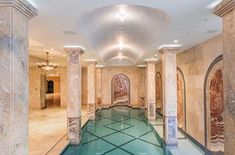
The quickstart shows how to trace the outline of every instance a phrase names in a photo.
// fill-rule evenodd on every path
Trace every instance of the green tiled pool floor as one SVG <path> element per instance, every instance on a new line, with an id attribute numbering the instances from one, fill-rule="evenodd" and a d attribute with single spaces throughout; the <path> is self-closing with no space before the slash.
<path id="1" fill-rule="evenodd" d="M 163 155 L 163 149 L 160 142 L 157 139 L 155 131 L 145 118 L 144 111 L 136 109 L 132 109 L 127 107 L 115 107 L 110 109 L 104 110 L 99 110 L 97 113 L 96 121 L 89 121 L 85 127 L 83 127 L 81 144 L 77 147 L 73 146 L 68 146 L 68 148 L 64 151 L 63 155 Z"/>

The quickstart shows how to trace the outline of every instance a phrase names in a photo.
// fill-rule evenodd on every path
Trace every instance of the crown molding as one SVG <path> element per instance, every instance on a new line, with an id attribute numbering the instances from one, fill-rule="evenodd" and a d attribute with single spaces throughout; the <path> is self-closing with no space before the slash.
<path id="1" fill-rule="evenodd" d="M 12 7 L 14 8 L 23 14 L 30 19 L 38 15 L 38 10 L 27 1 L 25 0 L 0 0 L 0 7 Z"/>
<path id="2" fill-rule="evenodd" d="M 230 12 L 235 9 L 235 0 L 224 0 L 219 4 L 217 5 L 213 13 L 218 16 L 222 17 L 229 13 Z"/>

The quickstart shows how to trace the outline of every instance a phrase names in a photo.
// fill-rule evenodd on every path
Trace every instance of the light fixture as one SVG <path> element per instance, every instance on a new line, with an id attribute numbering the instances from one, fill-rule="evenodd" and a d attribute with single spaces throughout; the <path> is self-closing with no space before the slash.
<path id="1" fill-rule="evenodd" d="M 162 45 L 157 49 L 168 48 L 175 48 L 183 46 L 179 44 L 165 44 L 167 45 Z"/>
<path id="2" fill-rule="evenodd" d="M 124 21 L 127 15 L 124 11 L 120 11 L 122 12 L 117 16 L 120 18 L 121 22 L 125 22 Z"/>
<path id="3" fill-rule="evenodd" d="M 175 43 L 176 43 L 180 42 L 177 40 L 172 41 Z"/>
<path id="4" fill-rule="evenodd" d="M 214 1 L 206 7 L 209 9 L 214 9 L 218 4 L 222 2 L 222 0 L 214 0 Z"/>
<path id="5" fill-rule="evenodd" d="M 48 58 L 49 56 L 49 52 L 46 51 L 45 54 L 46 52 L 47 57 L 45 61 L 46 62 L 37 63 L 37 66 L 41 69 L 43 69 L 47 71 L 55 69 L 58 67 L 58 64 L 52 63 L 50 63 Z"/>

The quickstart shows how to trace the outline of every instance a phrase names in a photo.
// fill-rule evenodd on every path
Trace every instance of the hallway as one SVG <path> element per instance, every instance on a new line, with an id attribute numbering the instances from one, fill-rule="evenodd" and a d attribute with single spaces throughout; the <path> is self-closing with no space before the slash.
<path id="1" fill-rule="evenodd" d="M 96 1 L 92 0 L 0 0 L 0 149 L 0 155 L 74 155 L 78 154 L 91 155 L 189 155 L 235 155 L 235 75 L 235 0 L 107 0 Z"/>

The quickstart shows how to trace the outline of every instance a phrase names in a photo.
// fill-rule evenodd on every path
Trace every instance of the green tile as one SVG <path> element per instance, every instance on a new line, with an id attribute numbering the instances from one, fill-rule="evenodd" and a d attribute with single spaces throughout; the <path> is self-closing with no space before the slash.
<path id="1" fill-rule="evenodd" d="M 142 141 L 140 140 L 135 140 L 121 147 L 122 148 L 136 155 L 163 155 L 163 149 L 158 147 Z"/>
<path id="2" fill-rule="evenodd" d="M 121 122 L 117 122 L 117 123 L 106 125 L 108 127 L 119 131 L 122 130 L 126 129 L 127 128 L 131 127 L 131 125 L 125 124 Z"/>
<path id="3" fill-rule="evenodd" d="M 104 138 L 104 139 L 117 146 L 119 146 L 134 139 L 134 138 L 125 134 L 120 133 L 116 133 L 109 136 L 105 137 Z"/>
<path id="4" fill-rule="evenodd" d="M 82 139 L 81 143 L 85 143 L 98 139 L 98 138 L 92 135 L 87 132 L 84 132 L 82 135 Z"/>
<path id="5" fill-rule="evenodd" d="M 153 132 L 149 132 L 148 134 L 142 136 L 141 139 L 142 139 L 149 142 L 159 146 L 161 146 L 161 145 L 158 140 L 154 133 Z"/>
<path id="6" fill-rule="evenodd" d="M 130 154 L 120 149 L 116 149 L 112 151 L 104 155 L 130 155 Z"/>
<path id="7" fill-rule="evenodd" d="M 146 133 L 152 130 L 153 129 L 149 126 L 141 125 L 143 126 L 135 126 L 131 128 L 129 128 L 125 130 L 121 131 L 122 132 L 127 134 L 132 135 L 137 138 Z"/>

